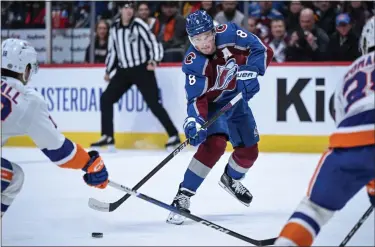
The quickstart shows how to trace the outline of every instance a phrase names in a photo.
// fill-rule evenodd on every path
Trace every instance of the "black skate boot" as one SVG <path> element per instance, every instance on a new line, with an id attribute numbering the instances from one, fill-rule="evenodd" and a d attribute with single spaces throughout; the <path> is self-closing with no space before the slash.
<path id="1" fill-rule="evenodd" d="M 108 148 L 108 151 L 113 152 L 115 152 L 115 142 L 113 137 L 105 135 L 102 135 L 100 139 L 96 142 L 91 144 L 90 147 L 95 150 L 97 150 L 101 148 Z"/>
<path id="2" fill-rule="evenodd" d="M 168 151 L 172 151 L 176 148 L 177 148 L 180 143 L 181 143 L 180 139 L 178 135 L 175 135 L 170 137 L 165 145 L 166 150 Z"/>
<path id="3" fill-rule="evenodd" d="M 190 205 L 190 197 L 194 195 L 196 193 L 185 188 L 180 187 L 171 205 L 181 210 L 183 210 L 190 213 L 189 209 Z M 185 217 L 175 213 L 171 212 L 168 217 L 166 221 L 168 223 L 173 224 L 180 225 L 184 223 Z"/>
<path id="4" fill-rule="evenodd" d="M 237 199 L 246 206 L 249 206 L 251 202 L 253 197 L 252 195 L 247 188 L 243 186 L 240 180 L 236 180 L 232 178 L 225 172 L 224 173 L 221 177 L 220 182 L 219 180 L 219 185 L 223 188 L 229 193 Z"/>

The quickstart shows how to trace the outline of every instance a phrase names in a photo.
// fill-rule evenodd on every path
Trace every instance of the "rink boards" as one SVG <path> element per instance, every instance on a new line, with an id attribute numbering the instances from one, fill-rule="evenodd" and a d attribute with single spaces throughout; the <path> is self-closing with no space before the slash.
<path id="1" fill-rule="evenodd" d="M 269 66 L 266 76 L 260 78 L 261 90 L 249 103 L 257 122 L 260 139 L 260 150 L 264 152 L 321 152 L 327 147 L 328 137 L 335 127 L 332 116 L 333 108 L 333 94 L 336 85 L 346 71 L 347 64 L 326 65 L 306 64 L 299 64 L 295 66 L 290 64 L 286 65 Z M 70 138 L 86 147 L 100 137 L 100 96 L 107 86 L 103 79 L 104 75 L 104 66 L 93 66 L 83 67 L 72 65 L 42 67 L 29 84 L 43 94 L 48 104 L 49 110 L 59 129 Z M 133 86 L 120 100 L 114 107 L 116 139 L 117 148 L 142 149 L 157 149 L 163 147 L 167 138 L 163 128 L 148 108 L 138 90 Z M 186 104 L 184 83 L 186 77 L 181 71 L 180 66 L 168 66 L 159 67 L 156 72 L 159 87 L 160 99 L 181 134 L 183 139 L 182 125 L 186 115 Z M 17 137 L 9 140 L 6 146 L 35 146 L 28 137 Z M 228 150 L 232 149 L 229 143 Z"/>

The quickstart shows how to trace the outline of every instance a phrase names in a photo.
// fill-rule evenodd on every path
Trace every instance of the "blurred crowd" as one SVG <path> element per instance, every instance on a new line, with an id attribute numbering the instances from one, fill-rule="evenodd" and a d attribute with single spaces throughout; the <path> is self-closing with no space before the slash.
<path id="1" fill-rule="evenodd" d="M 146 1 L 142 2 L 137 1 L 136 15 L 148 23 L 151 29 L 162 44 L 165 51 L 164 62 L 181 62 L 189 43 L 185 28 L 185 17 L 190 13 L 198 9 L 204 9 L 212 16 L 216 24 L 232 21 L 255 34 L 274 49 L 274 62 L 295 61 L 352 61 L 359 56 L 358 41 L 363 26 L 368 18 L 374 15 L 374 1 L 354 1 L 250 1 L 246 10 L 244 2 L 238 1 Z M 12 29 L 45 28 L 45 2 L 20 2 L 3 2 L 1 24 L 3 29 Z M 90 12 L 91 1 L 52 1 L 52 25 L 54 29 L 71 28 L 90 28 Z M 109 26 L 119 15 L 118 3 L 112 1 L 96 1 L 95 5 L 96 39 L 93 43 L 95 47 L 95 62 L 101 63 L 105 60 Z M 86 57 L 88 62 L 88 47 Z"/>

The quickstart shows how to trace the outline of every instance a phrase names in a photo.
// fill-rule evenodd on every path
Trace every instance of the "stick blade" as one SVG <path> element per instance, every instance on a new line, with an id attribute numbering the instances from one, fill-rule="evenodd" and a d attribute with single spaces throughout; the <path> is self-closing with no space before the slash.
<path id="1" fill-rule="evenodd" d="M 93 198 L 89 198 L 88 206 L 93 209 L 97 211 L 106 212 L 110 212 L 110 204 L 105 202 L 98 201 L 97 199 Z"/>
<path id="2" fill-rule="evenodd" d="M 268 239 L 260 240 L 260 246 L 267 246 L 274 245 L 274 244 L 277 239 L 278 238 L 272 238 Z"/>

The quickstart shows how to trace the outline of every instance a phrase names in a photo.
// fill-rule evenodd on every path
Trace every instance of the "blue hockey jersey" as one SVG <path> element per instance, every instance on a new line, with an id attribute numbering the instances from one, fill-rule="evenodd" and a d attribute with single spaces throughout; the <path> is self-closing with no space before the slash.
<path id="1" fill-rule="evenodd" d="M 188 104 L 187 109 L 187 113 L 189 117 L 193 117 L 200 116 L 207 120 L 208 106 L 209 103 L 215 102 L 219 105 L 227 103 L 238 93 L 236 89 L 236 74 L 240 65 L 247 65 L 256 66 L 259 70 L 259 75 L 264 75 L 265 71 L 273 56 L 273 51 L 256 36 L 251 33 L 244 30 L 234 23 L 227 23 L 216 27 L 216 34 L 215 41 L 217 49 L 213 55 L 209 56 L 204 55 L 198 51 L 191 45 L 186 53 L 182 68 L 183 71 L 186 75 L 185 87 Z"/>

